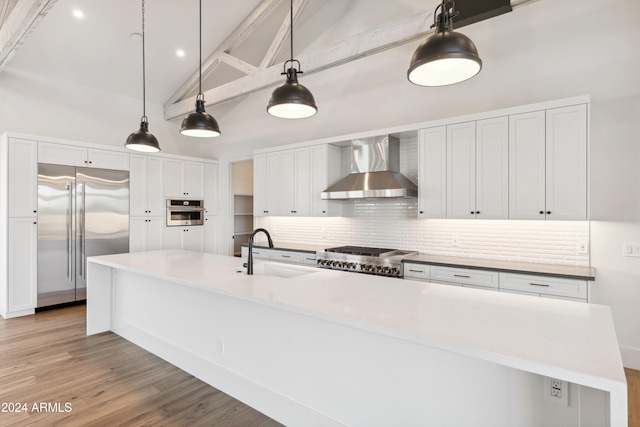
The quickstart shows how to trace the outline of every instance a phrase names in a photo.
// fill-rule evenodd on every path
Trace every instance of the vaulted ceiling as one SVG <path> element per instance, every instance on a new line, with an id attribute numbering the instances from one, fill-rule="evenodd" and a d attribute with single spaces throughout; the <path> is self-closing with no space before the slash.
<path id="1" fill-rule="evenodd" d="M 9 67 L 137 98 L 142 96 L 142 45 L 131 35 L 142 32 L 141 2 L 129 0 L 0 0 L 0 70 Z M 203 76 L 202 86 L 208 106 L 230 100 L 281 82 L 282 65 L 289 56 L 289 0 L 247 0 L 231 2 L 220 0 L 203 0 L 202 56 Z M 437 1 L 411 0 L 380 1 L 362 0 L 294 0 L 294 53 L 306 74 L 318 72 L 424 37 L 430 30 Z M 165 118 L 169 120 L 182 116 L 193 108 L 193 98 L 198 91 L 198 0 L 147 0 L 145 4 L 146 86 L 147 100 L 165 105 Z M 536 0 L 512 0 L 510 4 L 514 7 Z M 83 18 L 73 16 L 75 9 L 83 12 Z M 184 57 L 177 56 L 178 49 L 184 51 Z M 482 0 L 490 4 L 496 0 Z"/>

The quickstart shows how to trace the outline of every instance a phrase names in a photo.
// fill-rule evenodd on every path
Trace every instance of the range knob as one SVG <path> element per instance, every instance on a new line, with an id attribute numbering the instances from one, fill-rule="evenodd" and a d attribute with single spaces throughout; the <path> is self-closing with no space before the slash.
<path id="1" fill-rule="evenodd" d="M 399 268 L 395 267 L 394 267 L 392 268 L 391 269 L 391 274 L 397 276 L 398 276 L 400 272 L 399 273 Z"/>

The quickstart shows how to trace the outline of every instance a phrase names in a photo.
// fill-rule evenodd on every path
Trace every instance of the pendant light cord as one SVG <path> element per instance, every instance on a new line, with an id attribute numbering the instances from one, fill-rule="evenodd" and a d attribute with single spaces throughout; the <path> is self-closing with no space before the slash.
<path id="1" fill-rule="evenodd" d="M 293 50 L 293 0 L 291 0 L 290 3 L 290 41 L 291 39 L 290 45 L 291 61 L 293 64 L 294 59 Z"/>
<path id="2" fill-rule="evenodd" d="M 145 73 L 146 75 L 145 62 L 145 21 L 144 17 L 145 13 L 145 0 L 142 0 L 142 43 L 143 77 L 143 114 L 142 121 L 147 122 L 148 120 L 146 114 L 146 80 Z"/>
<path id="3" fill-rule="evenodd" d="M 200 0 L 199 3 L 199 92 L 196 99 L 204 98 L 201 87 L 202 73 L 202 0 Z"/>

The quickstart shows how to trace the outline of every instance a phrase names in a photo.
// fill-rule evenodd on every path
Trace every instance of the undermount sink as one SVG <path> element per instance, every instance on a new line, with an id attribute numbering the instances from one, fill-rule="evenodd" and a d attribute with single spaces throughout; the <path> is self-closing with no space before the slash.
<path id="1" fill-rule="evenodd" d="M 318 269 L 306 267 L 297 267 L 285 265 L 279 265 L 263 263 L 253 265 L 253 275 L 262 275 L 279 277 L 284 278 L 290 278 L 317 272 Z"/>

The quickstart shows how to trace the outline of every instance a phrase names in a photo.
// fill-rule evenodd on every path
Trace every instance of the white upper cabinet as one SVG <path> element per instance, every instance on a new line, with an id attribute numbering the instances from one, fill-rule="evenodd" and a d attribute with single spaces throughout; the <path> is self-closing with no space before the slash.
<path id="1" fill-rule="evenodd" d="M 507 219 L 509 214 L 508 197 L 509 170 L 508 141 L 509 136 L 508 129 L 508 117 L 500 117 L 476 122 L 476 174 L 475 183 L 476 191 L 476 218 L 485 219 Z"/>
<path id="2" fill-rule="evenodd" d="M 547 219 L 558 220 L 587 220 L 587 121 L 586 104 L 568 107 L 546 110 L 546 207 L 545 212 Z"/>
<path id="3" fill-rule="evenodd" d="M 321 199 L 321 192 L 323 191 L 340 178 L 340 148 L 327 144 L 310 146 L 310 168 L 311 170 L 310 183 L 311 192 L 309 201 L 310 205 L 310 216 L 326 216 L 330 214 L 329 205 L 329 201 Z"/>
<path id="4" fill-rule="evenodd" d="M 281 157 L 281 152 L 272 152 L 264 154 L 259 154 L 254 156 L 254 216 L 280 215 L 281 209 L 281 170 L 282 164 Z"/>
<path id="5" fill-rule="evenodd" d="M 514 115 L 509 117 L 509 219 L 545 219 L 545 111 L 536 112 Z"/>
<path id="6" fill-rule="evenodd" d="M 162 159 L 142 155 L 132 154 L 130 160 L 131 164 L 130 179 L 130 216 L 164 216 L 165 212 L 163 161 Z"/>
<path id="7" fill-rule="evenodd" d="M 9 217 L 35 218 L 37 215 L 37 185 L 38 180 L 37 161 L 37 141 L 10 138 L 8 145 L 8 199 Z"/>
<path id="8" fill-rule="evenodd" d="M 475 122 L 468 122 L 447 127 L 447 218 L 475 218 L 476 214 L 475 197 Z"/>
<path id="9" fill-rule="evenodd" d="M 38 162 L 43 163 L 83 167 L 90 167 L 106 169 L 125 170 L 129 170 L 130 166 L 129 161 L 129 153 L 112 150 L 107 150 L 91 148 L 88 149 L 80 146 L 43 142 L 38 142 Z"/>
<path id="10" fill-rule="evenodd" d="M 205 215 L 209 216 L 218 214 L 218 165 L 216 164 L 206 163 L 208 164 L 204 164 L 204 199 Z"/>
<path id="11" fill-rule="evenodd" d="M 204 163 L 179 160 L 175 159 L 165 159 L 165 196 L 168 197 L 198 199 L 204 198 Z"/>
<path id="12" fill-rule="evenodd" d="M 281 154 L 281 207 L 280 211 L 283 216 L 308 216 L 310 211 L 310 152 L 308 147 L 282 151 Z"/>
<path id="13" fill-rule="evenodd" d="M 510 181 L 510 219 L 587 220 L 587 125 L 586 104 L 573 106 L 511 116 L 509 144 L 510 156 Z"/>
<path id="14" fill-rule="evenodd" d="M 446 172 L 447 158 L 447 131 L 445 126 L 430 128 L 420 130 L 419 135 L 419 147 L 418 218 L 446 218 L 446 189 L 447 187 L 446 182 L 447 176 Z"/>

